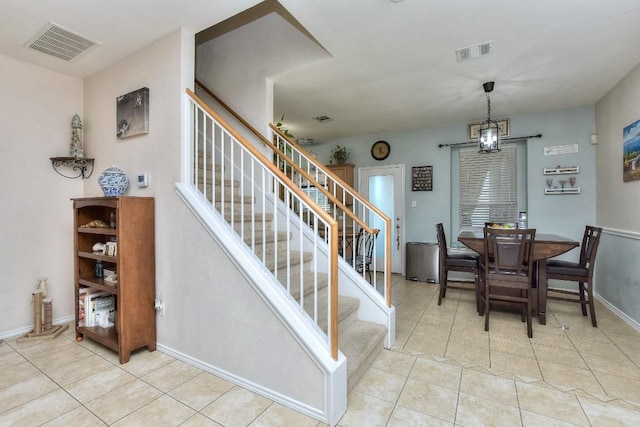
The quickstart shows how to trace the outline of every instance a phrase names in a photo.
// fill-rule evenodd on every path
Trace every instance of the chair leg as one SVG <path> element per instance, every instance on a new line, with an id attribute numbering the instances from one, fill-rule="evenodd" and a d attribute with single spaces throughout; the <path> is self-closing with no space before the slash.
<path id="1" fill-rule="evenodd" d="M 474 279 L 474 283 L 476 298 L 476 308 L 478 313 L 480 313 L 481 307 L 480 295 L 479 286 L 479 280 L 478 275 L 475 275 Z"/>
<path id="2" fill-rule="evenodd" d="M 485 331 L 489 331 L 489 315 L 490 309 L 489 290 L 488 286 L 485 282 L 485 290 L 484 288 L 485 294 L 484 300 L 485 310 Z"/>
<path id="3" fill-rule="evenodd" d="M 483 316 L 485 311 L 485 296 L 486 292 L 485 287 L 485 283 L 482 277 L 480 277 L 478 281 L 478 292 L 477 296 L 478 300 L 478 314 L 479 316 Z"/>
<path id="4" fill-rule="evenodd" d="M 579 295 L 581 307 L 583 315 L 583 316 L 587 316 L 586 305 L 585 295 L 585 291 L 584 282 L 579 282 Z"/>
<path id="5" fill-rule="evenodd" d="M 532 318 L 531 314 L 530 297 L 529 291 L 526 291 L 527 293 L 526 310 L 527 326 L 528 338 L 532 338 L 533 335 L 532 330 Z"/>
<path id="6" fill-rule="evenodd" d="M 447 275 L 447 271 L 445 270 L 445 271 L 440 273 L 440 288 L 439 292 L 438 305 L 441 305 L 442 300 L 445 296 L 446 290 Z"/>
<path id="7" fill-rule="evenodd" d="M 589 307 L 592 324 L 593 327 L 597 327 L 597 323 L 595 311 L 595 306 L 593 297 L 592 284 L 591 279 L 589 279 L 587 291 L 589 301 Z"/>

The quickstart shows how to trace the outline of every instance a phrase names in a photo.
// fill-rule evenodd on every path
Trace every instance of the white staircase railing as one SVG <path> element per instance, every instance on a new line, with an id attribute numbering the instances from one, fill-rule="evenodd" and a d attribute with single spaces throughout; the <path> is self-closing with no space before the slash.
<path id="1" fill-rule="evenodd" d="M 258 151 L 194 94 L 187 88 L 185 100 L 189 126 L 185 129 L 189 143 L 185 147 L 182 183 L 191 187 L 211 210 L 218 212 L 253 253 L 264 269 L 273 272 L 273 285 L 288 295 L 290 301 L 308 318 L 333 359 L 338 360 L 338 272 L 338 222 L 321 208 L 301 189 L 295 185 L 266 157 Z M 324 302 L 320 290 L 325 284 L 328 291 Z"/>
<path id="2" fill-rule="evenodd" d="M 291 178 L 299 187 L 306 191 L 317 204 L 324 207 L 338 223 L 339 248 L 346 248 L 340 253 L 366 280 L 370 280 L 372 287 L 385 301 L 387 307 L 391 307 L 391 219 L 355 190 L 344 182 L 291 139 L 287 138 L 277 127 L 271 124 L 272 136 L 270 143 L 275 154 L 276 163 L 285 163 L 290 166 L 293 172 Z M 373 248 L 369 268 L 358 268 L 359 259 L 352 256 L 355 244 L 362 233 L 369 234 L 372 230 L 378 237 L 373 239 Z M 382 257 L 382 262 L 377 262 L 378 257 Z"/>

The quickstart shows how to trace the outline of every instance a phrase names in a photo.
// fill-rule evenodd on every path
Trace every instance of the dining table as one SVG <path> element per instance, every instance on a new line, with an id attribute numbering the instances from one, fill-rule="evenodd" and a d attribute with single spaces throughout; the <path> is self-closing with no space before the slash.
<path id="1" fill-rule="evenodd" d="M 533 254 L 533 259 L 536 263 L 537 267 L 537 272 L 534 285 L 536 289 L 533 294 L 536 295 L 538 317 L 539 323 L 545 325 L 546 321 L 547 279 L 546 267 L 548 259 L 565 253 L 581 245 L 578 241 L 555 234 L 536 233 Z M 467 247 L 482 256 L 484 255 L 484 231 L 463 231 L 458 235 L 458 240 Z"/>

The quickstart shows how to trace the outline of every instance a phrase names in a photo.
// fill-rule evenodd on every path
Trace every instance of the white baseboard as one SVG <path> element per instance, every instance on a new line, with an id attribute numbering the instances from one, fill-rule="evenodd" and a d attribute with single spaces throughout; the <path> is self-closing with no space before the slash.
<path id="1" fill-rule="evenodd" d="M 19 336 L 24 335 L 30 332 L 34 329 L 33 325 L 29 325 L 24 327 L 8 331 L 0 331 L 0 339 L 5 339 Z M 53 325 L 57 325 L 71 322 L 75 320 L 75 318 L 72 314 L 71 316 L 67 316 L 58 318 L 53 320 Z"/>
<path id="2" fill-rule="evenodd" d="M 640 332 L 640 324 L 613 305 L 606 300 L 598 294 L 594 293 L 595 298 L 598 300 L 615 314 L 632 327 L 637 331 Z"/>
<path id="3" fill-rule="evenodd" d="M 299 401 L 294 400 L 275 391 L 264 387 L 211 365 L 168 347 L 158 343 L 156 348 L 160 351 L 186 363 L 210 373 L 271 400 L 281 403 L 286 406 L 292 408 L 313 418 L 326 423 L 328 418 L 328 414 L 324 414 L 321 410 L 309 406 Z"/>

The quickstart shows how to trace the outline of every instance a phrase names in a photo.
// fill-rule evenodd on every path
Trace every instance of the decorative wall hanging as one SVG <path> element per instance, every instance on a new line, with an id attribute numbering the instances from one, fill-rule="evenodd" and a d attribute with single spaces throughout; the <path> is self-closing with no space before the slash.
<path id="1" fill-rule="evenodd" d="M 124 138 L 142 134 L 147 134 L 149 131 L 149 89 L 145 87 L 118 97 L 117 100 L 117 112 L 116 116 L 117 126 L 117 130 L 116 134 L 117 138 Z"/>
<path id="2" fill-rule="evenodd" d="M 479 130 L 482 124 L 487 122 L 485 121 L 481 122 L 471 123 L 468 124 L 468 141 L 472 141 L 477 142 L 479 135 Z M 502 119 L 496 119 L 495 121 L 497 122 L 501 137 L 506 137 L 510 136 L 510 122 L 508 118 Z"/>
<path id="3" fill-rule="evenodd" d="M 412 167 L 412 191 L 432 191 L 433 181 L 433 166 L 420 166 L 416 167 Z"/>
<path id="4" fill-rule="evenodd" d="M 623 128 L 623 182 L 627 182 L 636 180 L 640 180 L 640 119 Z"/>

